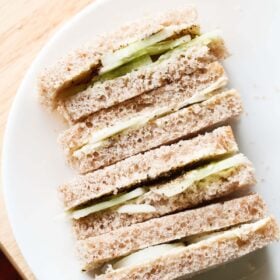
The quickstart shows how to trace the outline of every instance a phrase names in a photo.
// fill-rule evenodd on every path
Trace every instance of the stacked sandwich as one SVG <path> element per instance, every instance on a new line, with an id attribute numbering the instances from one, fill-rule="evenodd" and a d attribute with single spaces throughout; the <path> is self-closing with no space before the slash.
<path id="1" fill-rule="evenodd" d="M 46 70 L 40 78 L 39 86 L 41 99 L 44 104 L 60 113 L 69 124 L 69 128 L 58 137 L 70 165 L 81 174 L 58 188 L 67 213 L 73 222 L 79 254 L 83 262 L 83 270 L 94 270 L 98 279 L 172 279 L 185 275 L 189 275 L 236 258 L 262 247 L 279 238 L 279 229 L 273 217 L 267 216 L 265 203 L 258 194 L 244 194 L 244 190 L 255 183 L 254 170 L 249 160 L 239 152 L 231 127 L 226 124 L 239 117 L 242 111 L 242 103 L 237 90 L 227 88 L 228 78 L 220 61 L 227 57 L 227 51 L 221 36 L 216 32 L 201 34 L 195 9 L 188 7 L 131 23 L 87 46 L 74 51 Z"/>

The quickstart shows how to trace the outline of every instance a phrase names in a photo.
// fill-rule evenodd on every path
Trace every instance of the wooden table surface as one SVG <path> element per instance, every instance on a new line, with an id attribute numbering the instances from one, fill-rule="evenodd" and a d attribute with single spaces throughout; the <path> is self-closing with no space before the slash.
<path id="1" fill-rule="evenodd" d="M 1 16 L 0 35 L 0 83 L 1 87 L 0 102 L 0 146 L 2 151 L 3 135 L 8 114 L 13 98 L 26 71 L 37 54 L 46 42 L 60 25 L 91 2 L 91 0 L 15 0 L 11 1 L 7 0 L 0 0 L 0 12 Z M 2 249 L 19 272 L 24 279 L 35 279 L 22 256 L 13 237 L 11 229 L 8 221 L 3 198 L 2 189 L 0 186 L 0 244 Z"/>

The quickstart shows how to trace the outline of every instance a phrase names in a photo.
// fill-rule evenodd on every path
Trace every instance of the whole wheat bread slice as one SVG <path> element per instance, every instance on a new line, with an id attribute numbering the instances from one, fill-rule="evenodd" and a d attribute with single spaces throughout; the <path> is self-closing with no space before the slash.
<path id="1" fill-rule="evenodd" d="M 251 224 L 244 224 L 237 228 L 231 229 L 193 244 L 189 245 L 177 252 L 171 252 L 161 257 L 148 262 L 145 262 L 132 266 L 121 268 L 96 277 L 99 280 L 129 280 L 133 279 L 150 280 L 169 280 L 184 276 L 190 277 L 195 273 L 200 272 L 206 269 L 214 267 L 220 264 L 228 262 L 261 248 L 269 244 L 274 241 L 279 240 L 279 228 L 274 218 L 268 217 Z"/>
<path id="2" fill-rule="evenodd" d="M 58 140 L 68 158 L 73 151 L 87 143 L 93 133 L 105 128 L 111 127 L 117 124 L 139 116 L 145 114 L 152 113 L 156 109 L 168 106 L 175 107 L 175 106 L 208 89 L 214 90 L 224 86 L 227 84 L 228 79 L 222 66 L 219 62 L 215 62 L 206 66 L 206 69 L 200 69 L 189 75 L 186 75 L 177 82 L 169 84 L 126 101 L 106 109 L 101 110 L 88 117 L 84 122 L 80 122 L 61 133 Z"/>
<path id="3" fill-rule="evenodd" d="M 189 140 L 183 140 L 175 144 L 160 147 L 156 149 L 140 154 L 133 156 L 108 167 L 83 175 L 78 176 L 71 181 L 59 187 L 59 192 L 66 208 L 72 208 L 89 201 L 106 195 L 115 194 L 119 192 L 132 187 L 137 184 L 142 183 L 161 177 L 165 176 L 169 173 L 179 168 L 185 167 L 203 160 L 209 159 L 230 153 L 236 152 L 238 148 L 234 138 L 233 133 L 230 127 L 220 127 L 209 133 L 201 135 Z"/>
<path id="4" fill-rule="evenodd" d="M 101 265 L 106 262 L 119 257 L 124 256 L 141 249 L 155 245 L 169 242 L 174 240 L 178 240 L 192 235 L 214 231 L 239 224 L 256 220 L 264 217 L 266 210 L 264 202 L 260 196 L 256 194 L 227 201 L 222 203 L 218 203 L 192 210 L 182 212 L 154 219 L 141 223 L 136 224 L 113 231 L 106 234 L 86 239 L 78 242 L 78 249 L 80 257 L 84 264 L 84 269 L 88 270 Z"/>
<path id="5" fill-rule="evenodd" d="M 69 164 L 81 173 L 86 173 L 114 163 L 139 153 L 155 148 L 159 146 L 177 141 L 184 138 L 188 138 L 213 127 L 238 117 L 242 111 L 242 102 L 238 93 L 234 90 L 230 90 L 217 95 L 201 103 L 193 105 L 152 121 L 141 127 L 129 129 L 123 133 L 114 136 L 107 139 L 104 145 L 90 151 L 82 151 L 77 156 L 74 152 L 69 159 Z"/>
<path id="6" fill-rule="evenodd" d="M 73 123 L 83 120 L 91 114 L 110 107 L 155 89 L 179 80 L 186 75 L 190 74 L 199 69 L 204 69 L 210 63 L 227 57 L 227 51 L 221 38 L 214 41 L 206 45 L 198 44 L 174 55 L 160 63 L 155 63 L 142 67 L 123 76 L 110 80 L 105 81 L 101 83 L 96 83 L 83 91 L 71 96 L 62 102 L 59 108 L 60 113 L 68 120 Z"/>
<path id="7" fill-rule="evenodd" d="M 131 43 L 143 39 L 160 31 L 166 27 L 172 26 L 176 27 L 178 24 L 178 30 L 183 28 L 179 26 L 184 24 L 185 28 L 189 27 L 191 34 L 199 32 L 199 28 L 196 23 L 197 17 L 196 10 L 192 7 L 186 7 L 182 9 L 177 9 L 156 15 L 153 17 L 147 17 L 137 21 L 128 23 L 114 31 L 99 37 L 93 42 L 72 51 L 51 66 L 45 69 L 39 78 L 38 85 L 39 92 L 42 103 L 53 109 L 57 106 L 57 98 L 65 89 L 78 84 L 88 82 L 97 72 L 101 65 L 101 58 L 104 53 L 114 51 Z"/>
<path id="8" fill-rule="evenodd" d="M 183 192 L 179 194 L 169 198 L 158 193 L 153 192 L 153 189 L 147 193 L 135 200 L 134 204 L 147 204 L 155 207 L 156 211 L 151 213 L 131 214 L 117 212 L 115 207 L 103 211 L 97 212 L 83 218 L 76 220 L 73 219 L 73 228 L 77 239 L 80 240 L 110 232 L 123 227 L 127 227 L 133 224 L 140 223 L 150 219 L 159 217 L 168 214 L 190 208 L 210 200 L 225 196 L 235 191 L 247 188 L 255 183 L 255 179 L 254 170 L 250 162 L 248 162 L 230 170 L 220 172 L 207 178 L 207 180 L 201 180 L 194 183 Z M 171 183 L 175 183 L 183 176 L 179 176 L 178 178 L 168 182 Z M 160 184 L 154 187 L 162 187 L 164 184 Z M 128 202 L 128 204 L 132 204 L 132 202 Z"/>

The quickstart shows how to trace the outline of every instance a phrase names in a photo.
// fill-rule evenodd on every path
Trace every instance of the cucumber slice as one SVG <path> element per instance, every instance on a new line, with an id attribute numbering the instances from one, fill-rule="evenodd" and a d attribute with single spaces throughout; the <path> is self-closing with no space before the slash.
<path id="1" fill-rule="evenodd" d="M 147 54 L 151 56 L 154 55 L 158 55 L 170 50 L 171 50 L 181 45 L 191 41 L 191 37 L 188 35 L 186 35 L 182 37 L 174 40 L 170 40 L 161 42 L 146 48 L 147 49 L 143 49 L 142 52 Z M 139 53 L 141 53 L 140 51 Z"/>
<path id="2" fill-rule="evenodd" d="M 164 41 L 164 39 L 157 41 L 157 39 L 164 38 L 161 33 L 168 35 L 170 32 L 167 28 L 150 37 L 155 36 L 156 40 L 151 40 L 148 38 L 142 41 L 133 43 L 128 46 L 113 53 L 105 55 L 102 59 L 102 64 L 103 66 L 100 70 L 99 74 L 101 75 L 119 67 L 124 64 L 141 56 L 146 55 L 157 55 L 162 54 L 156 62 L 156 63 L 160 63 L 164 60 L 168 59 L 173 55 L 183 51 L 190 47 L 200 44 L 207 45 L 211 42 L 220 39 L 220 31 L 214 31 L 206 33 L 191 40 L 191 38 L 188 34 L 177 39 Z M 172 37 L 168 36 L 165 38 Z"/>
<path id="3" fill-rule="evenodd" d="M 175 35 L 178 30 L 176 27 L 171 26 L 163 29 L 157 33 L 143 40 L 132 43 L 127 46 L 116 51 L 112 53 L 106 54 L 102 57 L 101 61 L 103 66 L 100 71 L 100 74 L 110 71 L 130 61 L 135 58 L 147 53 L 142 51 L 147 48 L 157 43 L 165 40 Z"/>
<path id="4" fill-rule="evenodd" d="M 164 107 L 156 109 L 152 112 L 135 117 L 122 122 L 120 122 L 111 127 L 109 127 L 99 130 L 92 134 L 90 139 L 88 141 L 81 149 L 76 151 L 73 156 L 78 156 L 78 152 L 82 152 L 86 153 L 87 151 L 91 151 L 89 147 L 95 148 L 102 146 L 98 144 L 98 143 L 107 139 L 121 132 L 130 128 L 134 128 L 143 125 L 154 118 L 158 117 L 164 114 L 168 111 L 168 107 Z M 96 146 L 95 145 L 91 144 L 96 144 Z"/>
<path id="5" fill-rule="evenodd" d="M 77 150 L 73 152 L 73 157 L 79 158 L 83 154 L 87 154 L 93 151 L 97 150 L 105 144 L 107 139 L 126 130 L 130 128 L 134 128 L 139 127 L 145 125 L 149 121 L 162 115 L 169 111 L 167 107 L 163 107 L 157 109 L 152 112 L 138 116 L 122 122 L 118 123 L 113 126 L 102 129 L 93 133 L 88 140 L 83 146 L 78 148 Z"/>
<path id="6" fill-rule="evenodd" d="M 148 55 L 144 55 L 142 56 L 141 56 L 120 67 L 113 70 L 105 73 L 98 76 L 97 77 L 95 81 L 101 81 L 110 80 L 124 75 L 144 66 L 148 65 L 152 63 L 152 60 L 150 56 Z"/>
<path id="7" fill-rule="evenodd" d="M 100 81 L 112 79 L 124 75 L 132 71 L 141 67 L 146 66 L 152 63 L 152 60 L 150 56 L 154 55 L 158 55 L 175 48 L 182 44 L 189 42 L 192 38 L 188 35 L 183 36 L 183 37 L 173 40 L 164 41 L 148 47 L 139 51 L 130 57 L 128 63 L 121 66 L 108 71 L 104 70 L 103 74 L 97 76 L 97 81 L 102 80 Z"/>
<path id="8" fill-rule="evenodd" d="M 88 154 L 93 151 L 95 151 L 102 147 L 106 144 L 107 141 L 103 140 L 101 141 L 92 143 L 88 143 L 85 145 L 81 147 L 73 152 L 73 157 L 75 157 L 79 159 L 83 154 Z"/>
<path id="9" fill-rule="evenodd" d="M 173 184 L 172 183 L 160 188 L 152 191 L 160 194 L 165 196 L 170 197 L 174 196 L 183 192 L 188 188 L 195 182 L 199 181 L 209 176 L 219 172 L 248 162 L 247 158 L 242 154 L 235 155 L 220 161 L 212 163 L 204 167 L 199 168 L 194 170 L 187 173 L 181 181 Z"/>
<path id="10" fill-rule="evenodd" d="M 172 50 L 169 51 L 161 55 L 155 63 L 160 63 L 174 55 L 176 55 L 187 49 L 196 45 L 207 45 L 212 42 L 221 38 L 220 33 L 217 29 L 216 31 L 209 32 L 201 35 L 184 44 L 182 44 Z"/>
<path id="11" fill-rule="evenodd" d="M 116 269 L 137 265 L 141 263 L 148 262 L 170 253 L 174 253 L 178 251 L 178 252 L 187 247 L 183 244 L 185 243 L 178 242 L 178 243 L 167 244 L 163 244 L 149 247 L 131 254 L 121 259 L 113 264 L 113 268 Z"/>
<path id="12" fill-rule="evenodd" d="M 266 217 L 254 222 L 241 225 L 234 226 L 233 228 L 226 230 L 221 230 L 216 232 L 204 233 L 197 235 L 191 237 L 186 239 L 189 244 L 190 242 L 190 246 L 192 246 L 196 244 L 196 243 L 203 242 L 213 241 L 213 239 L 218 239 L 220 240 L 224 238 L 233 238 L 242 236 L 242 233 L 244 228 L 251 229 L 255 231 L 261 228 L 269 221 L 270 217 Z"/>
<path id="13" fill-rule="evenodd" d="M 121 206 L 117 209 L 118 214 L 119 213 L 135 214 L 140 213 L 151 213 L 156 212 L 156 208 L 150 205 L 146 204 L 126 204 Z"/>
<path id="14" fill-rule="evenodd" d="M 138 197 L 144 194 L 147 191 L 143 188 L 138 188 L 132 191 L 121 195 L 115 196 L 110 199 L 82 209 L 72 211 L 71 216 L 71 217 L 75 219 L 79 219 L 89 215 L 93 213 L 101 211 L 123 203 L 127 201 Z"/>

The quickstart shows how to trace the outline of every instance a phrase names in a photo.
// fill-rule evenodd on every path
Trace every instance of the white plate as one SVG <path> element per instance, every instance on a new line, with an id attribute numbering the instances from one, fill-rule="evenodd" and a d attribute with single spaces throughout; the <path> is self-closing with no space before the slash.
<path id="1" fill-rule="evenodd" d="M 89 40 L 104 31 L 108 31 L 125 22 L 149 13 L 181 6 L 186 4 L 186 0 L 175 0 L 169 1 L 153 0 L 113 0 L 111 1 L 97 1 L 78 15 L 54 36 L 41 52 L 24 78 L 12 108 L 6 132 L 3 159 L 4 192 L 9 217 L 15 237 L 22 252 L 32 270 L 38 279 L 88 279 L 89 275 L 79 272 L 79 265 L 74 252 L 74 243 L 69 223 L 54 218 L 63 211 L 56 192 L 57 186 L 74 175 L 73 171 L 66 167 L 62 153 L 56 142 L 57 135 L 63 128 L 62 124 L 38 104 L 36 96 L 36 77 L 43 67 L 50 64 L 71 48 Z M 280 152 L 280 133 L 279 129 L 280 113 L 280 75 L 279 71 L 280 59 L 279 52 L 280 2 L 276 0 L 267 2 L 250 0 L 210 1 L 197 0 L 190 3 L 197 5 L 203 30 L 210 30 L 217 27 L 221 28 L 232 55 L 226 62 L 226 67 L 231 79 L 232 86 L 238 89 L 242 94 L 246 112 L 236 130 L 240 149 L 254 162 L 259 180 L 256 190 L 263 195 L 269 206 L 270 211 L 280 220 L 279 160 Z M 250 255 L 242 259 L 199 276 L 194 279 L 258 279 L 275 280 L 280 278 L 280 246 L 274 243 L 269 248 Z"/>

